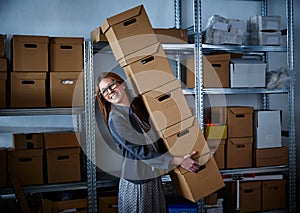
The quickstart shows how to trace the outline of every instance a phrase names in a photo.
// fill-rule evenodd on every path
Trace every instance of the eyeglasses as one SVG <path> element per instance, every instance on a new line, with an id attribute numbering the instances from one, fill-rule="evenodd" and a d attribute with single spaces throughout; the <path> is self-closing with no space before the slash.
<path id="1" fill-rule="evenodd" d="M 119 81 L 115 80 L 114 81 L 107 85 L 107 87 L 106 87 L 99 92 L 99 96 L 101 93 L 104 97 L 108 95 L 109 91 L 108 93 L 108 89 L 112 91 L 112 90 L 116 89 L 117 85 L 118 87 L 118 82 Z"/>

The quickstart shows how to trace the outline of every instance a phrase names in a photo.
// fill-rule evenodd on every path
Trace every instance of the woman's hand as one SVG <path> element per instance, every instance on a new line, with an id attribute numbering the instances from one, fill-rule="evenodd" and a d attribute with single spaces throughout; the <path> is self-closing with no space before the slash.
<path id="1" fill-rule="evenodd" d="M 199 162 L 192 159 L 192 157 L 196 155 L 198 153 L 195 151 L 192 152 L 184 156 L 180 157 L 174 157 L 173 159 L 173 163 L 180 166 L 181 167 L 191 172 L 195 173 L 199 171 L 200 166 Z"/>

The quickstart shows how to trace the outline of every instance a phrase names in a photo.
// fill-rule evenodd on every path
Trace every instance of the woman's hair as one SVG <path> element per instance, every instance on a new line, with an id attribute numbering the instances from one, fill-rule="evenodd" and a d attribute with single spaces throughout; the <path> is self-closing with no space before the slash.
<path id="1" fill-rule="evenodd" d="M 98 76 L 96 84 L 96 95 L 98 104 L 104 120 L 107 126 L 108 122 L 108 119 L 109 113 L 111 109 L 111 103 L 106 100 L 100 93 L 99 83 L 105 78 L 110 78 L 111 80 L 115 80 L 120 84 L 124 82 L 124 81 L 120 76 L 115 73 L 111 72 L 106 72 L 102 73 Z"/>

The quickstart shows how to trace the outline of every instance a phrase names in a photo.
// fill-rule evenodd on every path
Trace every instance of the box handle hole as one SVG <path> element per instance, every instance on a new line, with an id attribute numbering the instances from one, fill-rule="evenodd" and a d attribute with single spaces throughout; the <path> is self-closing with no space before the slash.
<path id="1" fill-rule="evenodd" d="M 73 49 L 73 46 L 69 45 L 61 45 L 60 48 L 63 49 Z"/>
<path id="2" fill-rule="evenodd" d="M 149 62 L 154 60 L 154 58 L 155 57 L 151 56 L 147 58 L 141 61 L 141 62 L 143 65 L 149 63 Z"/>
<path id="3" fill-rule="evenodd" d="M 25 80 L 21 82 L 23 83 L 22 84 L 28 85 L 33 84 L 35 84 L 35 81 L 29 80 Z"/>
<path id="4" fill-rule="evenodd" d="M 37 44 L 24 44 L 24 47 L 27 48 L 37 48 Z"/>
<path id="5" fill-rule="evenodd" d="M 187 130 L 182 131 L 177 134 L 177 137 L 181 137 L 188 134 L 190 132 L 188 128 Z"/>
<path id="6" fill-rule="evenodd" d="M 126 20 L 123 24 L 124 26 L 128 26 L 136 22 L 137 22 L 136 18 L 132 18 L 134 19 L 131 19 L 127 21 Z"/>
<path id="7" fill-rule="evenodd" d="M 57 156 L 57 160 L 66 160 L 70 158 L 70 156 Z"/>
<path id="8" fill-rule="evenodd" d="M 161 102 L 166 100 L 172 96 L 170 94 L 166 94 L 158 98 L 158 101 Z"/>
<path id="9" fill-rule="evenodd" d="M 74 81 L 72 80 L 63 80 L 60 82 L 64 85 L 73 85 L 74 83 Z"/>
<path id="10" fill-rule="evenodd" d="M 20 157 L 19 162 L 31 162 L 32 160 L 32 158 L 21 158 Z"/>

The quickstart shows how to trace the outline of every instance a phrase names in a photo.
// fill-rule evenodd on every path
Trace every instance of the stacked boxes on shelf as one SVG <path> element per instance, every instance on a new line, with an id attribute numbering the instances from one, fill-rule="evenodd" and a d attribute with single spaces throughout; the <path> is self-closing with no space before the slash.
<path id="1" fill-rule="evenodd" d="M 1 33 L 0 38 L 0 108 L 5 108 L 7 103 L 6 102 L 7 96 L 6 98 L 7 89 L 6 84 L 7 86 L 7 67 L 6 48 L 6 35 L 2 35 Z"/>
<path id="2" fill-rule="evenodd" d="M 143 100 L 150 115 L 151 120 L 158 133 L 163 139 L 170 152 L 175 155 L 183 155 L 187 154 L 193 150 L 197 150 L 199 154 L 197 157 L 201 163 L 205 164 L 202 170 L 195 174 L 180 168 L 175 168 L 172 173 L 171 177 L 175 184 L 177 191 L 183 196 L 193 201 L 196 201 L 221 188 L 224 184 L 214 158 L 211 158 L 210 151 L 202 133 L 196 118 L 192 114 L 190 109 L 181 90 L 181 84 L 174 76 L 164 52 L 154 32 L 143 6 L 136 7 L 106 19 L 101 28 L 105 35 L 110 45 L 116 59 L 124 70 L 130 83 L 137 95 L 141 95 Z"/>
<path id="3" fill-rule="evenodd" d="M 11 104 L 10 102 L 11 107 L 21 108 L 28 107 L 46 107 L 46 83 L 48 68 L 48 49 L 49 37 L 47 36 L 14 35 L 12 38 L 12 69 L 10 82 L 11 94 L 10 98 Z"/>
<path id="4" fill-rule="evenodd" d="M 50 37 L 50 107 L 60 107 L 83 106 L 83 38 L 54 37 Z"/>
<path id="5" fill-rule="evenodd" d="M 281 45 L 282 40 L 281 39 L 281 16 L 265 16 L 258 15 L 254 16 L 251 16 L 248 21 L 248 25 L 247 29 L 249 34 L 249 43 L 252 45 L 258 45 L 262 46 L 271 45 Z"/>
<path id="6" fill-rule="evenodd" d="M 0 149 L 0 187 L 5 187 L 7 183 L 7 151 L 4 149 Z"/>
<path id="7" fill-rule="evenodd" d="M 69 132 L 61 132 L 57 133 L 44 133 L 44 142 L 46 153 L 47 182 L 51 183 L 72 182 L 81 180 L 81 173 L 80 160 L 81 152 L 79 139 L 80 137 L 77 133 Z"/>
<path id="8" fill-rule="evenodd" d="M 43 164 L 43 134 L 39 133 L 35 133 L 31 134 L 18 134 L 14 135 L 15 150 L 9 151 L 7 153 L 8 169 L 8 173 L 10 177 L 14 177 L 18 179 L 21 185 L 31 185 L 42 184 L 44 183 Z"/>

